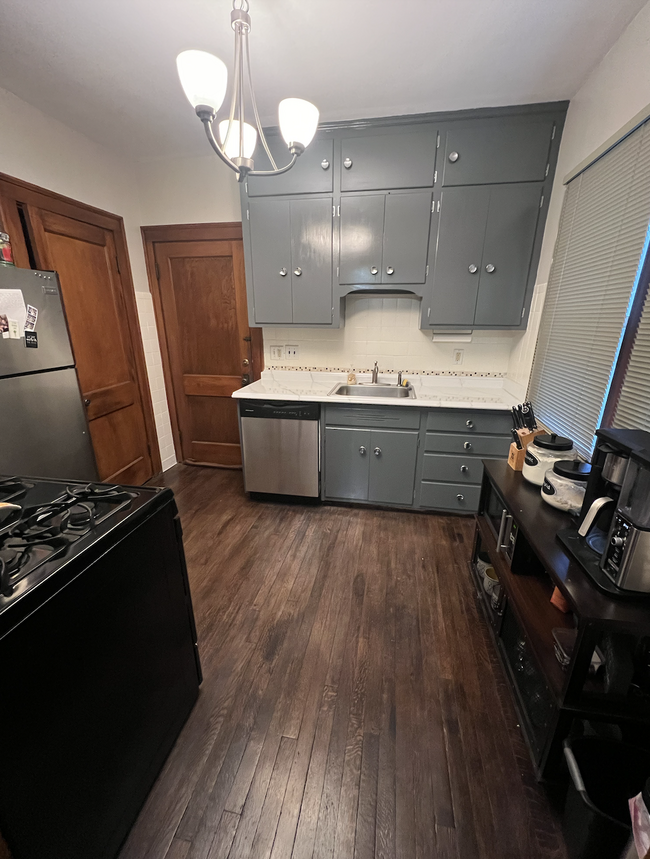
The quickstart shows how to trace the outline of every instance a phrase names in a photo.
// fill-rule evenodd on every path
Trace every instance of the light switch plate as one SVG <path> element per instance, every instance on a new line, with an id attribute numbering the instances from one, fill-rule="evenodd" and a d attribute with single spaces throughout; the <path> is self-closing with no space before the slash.
<path id="1" fill-rule="evenodd" d="M 286 357 L 289 359 L 297 359 L 299 356 L 299 347 L 296 345 L 286 345 L 285 348 Z"/>
<path id="2" fill-rule="evenodd" d="M 284 346 L 275 346 L 271 345 L 270 350 L 270 356 L 272 360 L 282 360 L 284 357 Z"/>

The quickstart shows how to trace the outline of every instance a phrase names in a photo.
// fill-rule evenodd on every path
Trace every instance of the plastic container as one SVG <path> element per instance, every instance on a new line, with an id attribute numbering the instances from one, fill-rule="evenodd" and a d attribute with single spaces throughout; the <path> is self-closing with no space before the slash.
<path id="1" fill-rule="evenodd" d="M 553 434 L 543 434 L 536 437 L 527 449 L 522 470 L 523 476 L 526 480 L 535 485 L 542 487 L 546 473 L 558 460 L 574 460 L 579 458 L 573 447 L 573 443 L 570 439 Z"/>
<path id="2" fill-rule="evenodd" d="M 576 515 L 580 512 L 586 491 L 587 483 L 591 468 L 589 464 L 576 460 L 559 460 L 546 472 L 543 484 L 541 488 L 541 498 L 550 505 L 565 512 Z"/>
<path id="3" fill-rule="evenodd" d="M 565 804 L 563 820 L 564 839 L 571 859 L 618 859 L 628 843 L 631 833 L 631 823 L 628 800 L 640 792 L 650 774 L 650 753 L 642 749 L 614 741 L 590 736 L 564 740 L 564 752 L 571 778 Z"/>

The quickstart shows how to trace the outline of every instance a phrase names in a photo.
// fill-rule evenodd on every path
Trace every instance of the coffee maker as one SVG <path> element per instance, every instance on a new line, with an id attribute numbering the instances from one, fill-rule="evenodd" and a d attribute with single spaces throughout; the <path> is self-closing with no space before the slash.
<path id="1" fill-rule="evenodd" d="M 650 433 L 640 430 L 618 429 L 598 429 L 596 433 L 597 442 L 592 461 L 592 467 L 577 527 L 558 532 L 558 537 L 600 589 L 612 595 L 631 596 L 650 593 Z"/>

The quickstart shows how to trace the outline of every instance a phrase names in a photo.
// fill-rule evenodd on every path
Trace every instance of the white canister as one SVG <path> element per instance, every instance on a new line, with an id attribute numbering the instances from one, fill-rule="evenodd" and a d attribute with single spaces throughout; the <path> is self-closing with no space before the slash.
<path id="1" fill-rule="evenodd" d="M 541 496 L 548 504 L 572 515 L 577 515 L 580 511 L 584 498 L 591 467 L 588 463 L 574 460 L 555 462 L 552 469 L 547 470 L 541 490 Z"/>
<path id="2" fill-rule="evenodd" d="M 541 487 L 546 473 L 553 466 L 556 461 L 565 460 L 577 460 L 578 456 L 573 447 L 573 442 L 569 439 L 553 434 L 543 434 L 536 437 L 527 448 L 522 471 L 524 478 L 531 483 Z"/>

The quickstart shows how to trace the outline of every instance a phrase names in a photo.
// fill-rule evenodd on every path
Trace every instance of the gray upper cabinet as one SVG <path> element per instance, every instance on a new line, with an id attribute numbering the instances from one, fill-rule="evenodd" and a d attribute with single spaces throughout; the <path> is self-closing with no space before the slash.
<path id="1" fill-rule="evenodd" d="M 432 193 L 428 191 L 373 195 L 347 195 L 341 197 L 340 222 L 340 246 L 339 283 L 344 284 L 365 284 L 398 285 L 425 282 L 430 225 Z"/>
<path id="2" fill-rule="evenodd" d="M 432 187 L 434 179 L 437 131 L 433 126 L 414 128 L 403 127 L 387 133 L 342 138 L 341 145 L 340 181 L 342 192 L 386 189 Z"/>
<path id="3" fill-rule="evenodd" d="M 439 168 L 444 186 L 488 184 L 516 182 L 541 181 L 545 179 L 555 121 L 548 117 L 528 117 L 522 118 L 477 120 L 454 123 L 443 135 L 445 140 L 443 157 Z"/>
<path id="4" fill-rule="evenodd" d="M 480 325 L 498 327 L 515 326 L 520 323 L 534 243 L 542 193 L 542 183 L 515 183 L 501 185 L 446 188 L 442 191 L 437 240 L 437 250 L 432 280 L 429 325 L 433 327 L 449 325 Z"/>
<path id="5" fill-rule="evenodd" d="M 249 197 L 295 194 L 332 193 L 334 168 L 333 161 L 333 139 L 315 139 L 288 172 L 274 177 L 249 177 L 247 181 L 247 189 Z M 269 147 L 279 168 L 289 162 L 291 156 L 283 139 L 276 137 L 269 137 Z M 254 155 L 256 170 L 271 170 L 271 163 L 259 142 Z"/>
<path id="6" fill-rule="evenodd" d="M 249 202 L 254 319 L 256 324 L 331 324 L 332 317 L 332 197 L 306 200 L 255 199 Z"/>

